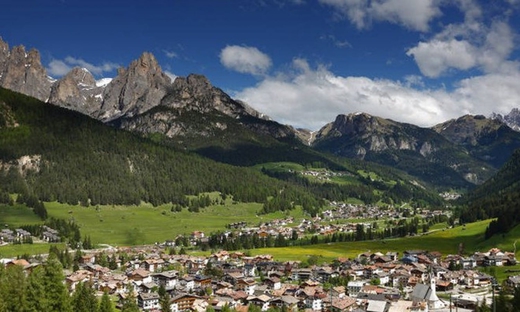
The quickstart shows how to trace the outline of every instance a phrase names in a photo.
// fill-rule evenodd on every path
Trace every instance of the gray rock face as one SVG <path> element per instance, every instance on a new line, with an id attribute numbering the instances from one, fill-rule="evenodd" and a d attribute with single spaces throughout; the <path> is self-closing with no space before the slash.
<path id="1" fill-rule="evenodd" d="M 205 76 L 193 74 L 185 78 L 181 77 L 176 78 L 169 93 L 163 98 L 160 105 L 144 114 L 137 115 L 133 118 L 127 115 L 117 121 L 121 127 L 128 130 L 146 134 L 153 133 L 161 133 L 171 138 L 189 136 L 212 137 L 217 136 L 228 128 L 229 119 L 218 117 L 220 115 L 225 115 L 233 118 L 233 124 L 238 123 L 257 133 L 268 135 L 278 138 L 294 137 L 295 129 L 273 122 L 244 103 L 233 99 L 220 89 L 213 86 Z M 188 115 L 192 117 L 186 119 Z"/>
<path id="2" fill-rule="evenodd" d="M 163 98 L 168 92 L 171 86 L 171 79 L 163 73 L 154 56 L 150 53 L 143 53 L 139 59 L 131 63 L 128 69 L 119 69 L 118 75 L 107 85 L 102 95 L 103 101 L 100 110 L 95 117 L 103 121 L 109 121 L 122 116 L 132 116 L 142 113 L 159 104 Z"/>
<path id="3" fill-rule="evenodd" d="M 95 114 L 99 111 L 102 101 L 102 93 L 104 88 L 96 86 L 96 82 L 92 74 L 86 69 L 77 67 L 73 69 L 65 76 L 61 79 L 57 81 L 52 85 L 49 100 L 50 103 L 71 109 L 91 116 Z"/>
<path id="4" fill-rule="evenodd" d="M 214 109 L 223 113 L 229 116 L 236 117 L 246 113 L 246 108 L 238 102 L 232 99 L 220 89 L 213 87 L 207 78 L 201 75 L 192 74 L 185 78 L 181 77 L 176 78 L 173 84 L 171 93 L 163 100 L 162 105 L 172 108 L 187 110 L 195 110 L 201 112 L 208 112 Z"/>
<path id="5" fill-rule="evenodd" d="M 341 115 L 336 116 L 335 121 L 323 127 L 316 135 L 316 144 L 326 139 L 343 137 L 345 140 L 350 139 L 356 141 L 356 155 L 366 155 L 366 151 L 381 152 L 389 149 L 396 150 L 408 150 L 420 152 L 421 155 L 426 156 L 430 154 L 434 149 L 431 144 L 424 146 L 420 139 L 408 134 L 403 125 L 389 120 L 369 115 L 365 113 Z"/>
<path id="6" fill-rule="evenodd" d="M 517 108 L 513 108 L 510 113 L 507 114 L 503 116 L 500 114 L 492 113 L 490 117 L 491 119 L 495 119 L 500 121 L 504 123 L 510 127 L 512 129 L 516 131 L 520 131 L 520 110 Z"/>
<path id="7" fill-rule="evenodd" d="M 0 39 L 0 86 L 18 92 L 31 96 L 43 101 L 45 101 L 49 98 L 51 82 L 47 76 L 45 69 L 41 64 L 39 51 L 33 49 L 27 53 L 23 46 L 14 47 L 10 52 L 8 45 Z"/>

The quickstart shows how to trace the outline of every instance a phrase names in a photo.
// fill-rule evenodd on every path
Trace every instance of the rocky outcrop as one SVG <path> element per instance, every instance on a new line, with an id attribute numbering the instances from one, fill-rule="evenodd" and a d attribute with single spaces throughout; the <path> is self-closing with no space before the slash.
<path id="1" fill-rule="evenodd" d="M 122 116 L 130 117 L 144 112 L 158 105 L 164 97 L 169 92 L 171 84 L 171 80 L 167 75 L 163 73 L 154 56 L 150 53 L 143 53 L 139 59 L 132 62 L 127 69 L 123 68 L 119 69 L 117 77 L 112 80 L 106 87 L 102 95 L 103 101 L 100 109 L 96 117 L 101 120 L 106 122 Z"/>
<path id="2" fill-rule="evenodd" d="M 516 131 L 520 131 L 520 110 L 517 108 L 513 108 L 510 113 L 504 115 L 493 113 L 492 113 L 490 117 L 491 119 L 495 119 L 504 123 L 512 129 Z"/>
<path id="3" fill-rule="evenodd" d="M 10 52 L 8 45 L 0 39 L 0 86 L 18 92 L 34 97 L 43 101 L 48 99 L 50 92 L 51 81 L 47 75 L 45 69 L 42 65 L 40 59 L 40 55 L 38 51 L 33 49 L 27 52 L 23 46 L 14 47 Z"/>
<path id="4" fill-rule="evenodd" d="M 192 74 L 187 77 L 179 77 L 175 79 L 170 91 L 163 99 L 159 105 L 143 114 L 132 116 L 127 116 L 114 120 L 121 128 L 145 134 L 160 133 L 170 138 L 197 137 L 216 138 L 231 128 L 245 127 L 259 134 L 266 135 L 277 138 L 295 138 L 295 131 L 291 127 L 278 124 L 253 109 L 244 103 L 233 99 L 220 89 L 213 86 L 206 77 L 201 75 Z"/>
<path id="5" fill-rule="evenodd" d="M 338 115 L 334 122 L 328 124 L 318 131 L 315 138 L 314 143 L 318 145 L 332 139 L 352 143 L 352 150 L 349 151 L 351 156 L 364 157 L 368 151 L 373 152 L 381 152 L 387 150 L 407 150 L 419 152 L 422 156 L 427 156 L 435 150 L 435 147 L 429 142 L 424 141 L 419 137 L 413 135 L 409 129 L 416 128 L 420 128 L 412 125 L 403 124 L 364 113 L 358 113 L 346 115 Z"/>
<path id="6" fill-rule="evenodd" d="M 49 100 L 50 104 L 51 103 L 77 111 L 90 116 L 97 114 L 101 106 L 104 87 L 96 85 L 96 81 L 92 74 L 87 69 L 78 67 L 73 69 L 61 79 L 57 81 L 52 85 Z"/>

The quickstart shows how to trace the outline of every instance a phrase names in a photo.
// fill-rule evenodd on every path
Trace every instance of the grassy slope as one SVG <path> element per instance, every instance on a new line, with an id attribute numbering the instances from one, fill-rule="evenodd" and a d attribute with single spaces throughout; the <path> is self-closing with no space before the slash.
<path id="1" fill-rule="evenodd" d="M 68 220 L 72 218 L 79 224 L 83 235 L 89 235 L 94 243 L 105 243 L 119 245 L 147 244 L 157 242 L 162 242 L 169 239 L 173 239 L 180 234 L 189 234 L 193 231 L 198 230 L 207 233 L 225 230 L 225 225 L 234 222 L 245 221 L 252 225 L 256 225 L 260 222 L 267 220 L 285 217 L 281 212 L 259 216 L 255 214 L 262 208 L 262 204 L 252 203 L 242 203 L 232 204 L 229 199 L 224 206 L 211 206 L 203 209 L 198 213 L 191 213 L 185 209 L 181 212 L 174 213 L 170 212 L 171 205 L 160 206 L 155 208 L 150 205 L 142 205 L 138 207 L 109 206 L 89 207 L 63 205 L 58 203 L 50 203 L 46 204 L 49 216 Z M 296 217 L 302 217 L 302 209 L 296 209 L 290 213 Z"/>
<path id="2" fill-rule="evenodd" d="M 356 242 L 334 243 L 298 247 L 276 248 L 269 248 L 253 250 L 252 254 L 272 254 L 276 259 L 283 260 L 293 260 L 298 259 L 302 260 L 311 255 L 320 255 L 323 261 L 330 261 L 339 257 L 348 258 L 354 258 L 361 253 L 369 251 L 378 252 L 397 251 L 402 255 L 403 251 L 408 250 L 417 250 L 417 249 L 441 252 L 445 256 L 449 254 L 457 254 L 460 242 L 465 246 L 464 250 L 466 254 L 470 254 L 477 250 L 486 251 L 490 248 L 497 246 L 509 250 L 513 249 L 512 244 L 499 244 L 494 241 L 484 241 L 484 231 L 490 220 L 467 224 L 465 227 L 460 226 L 452 229 L 436 231 L 427 235 L 397 239 L 389 239 L 382 241 L 366 241 Z M 520 229 L 519 229 L 516 237 L 520 237 Z"/>

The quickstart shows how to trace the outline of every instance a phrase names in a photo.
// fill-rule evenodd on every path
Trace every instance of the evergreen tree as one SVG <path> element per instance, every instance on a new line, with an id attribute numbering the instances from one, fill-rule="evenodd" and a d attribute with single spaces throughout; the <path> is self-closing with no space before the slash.
<path id="1" fill-rule="evenodd" d="M 165 287 L 161 284 L 158 291 L 159 297 L 160 295 L 159 302 L 161 311 L 165 312 L 169 312 L 171 310 L 170 305 L 170 296 L 166 291 Z"/>
<path id="2" fill-rule="evenodd" d="M 99 307 L 98 312 L 114 312 L 113 306 L 109 296 L 107 292 L 105 291 L 102 296 L 101 299 Z"/>
<path id="3" fill-rule="evenodd" d="M 70 298 L 66 287 L 63 283 L 64 277 L 63 272 L 63 268 L 61 264 L 54 253 L 50 253 L 44 269 L 43 284 L 47 299 L 48 309 L 47 311 L 71 312 Z"/>
<path id="4" fill-rule="evenodd" d="M 123 302 L 122 309 L 121 307 L 121 312 L 139 312 L 139 310 L 134 292 L 134 290 L 132 286 L 130 286 L 128 290 L 128 293 L 126 297 Z"/>
<path id="5" fill-rule="evenodd" d="M 74 294 L 73 294 L 71 303 L 74 312 L 97 312 L 98 307 L 98 303 L 93 290 L 89 283 L 79 283 L 76 287 Z"/>
<path id="6" fill-rule="evenodd" d="M 27 282 L 26 294 L 27 304 L 26 312 L 31 312 L 48 311 L 48 302 L 46 296 L 44 281 L 44 277 L 45 273 L 43 267 L 39 266 L 34 269 L 28 277 Z"/>
<path id="7" fill-rule="evenodd" d="M 25 310 L 26 306 L 25 286 L 26 280 L 24 272 L 22 267 L 17 265 L 13 265 L 4 270 L 0 282 L 1 286 L 2 284 L 1 295 L 3 298 L 3 304 L 5 308 L 5 311 L 20 312 Z"/>

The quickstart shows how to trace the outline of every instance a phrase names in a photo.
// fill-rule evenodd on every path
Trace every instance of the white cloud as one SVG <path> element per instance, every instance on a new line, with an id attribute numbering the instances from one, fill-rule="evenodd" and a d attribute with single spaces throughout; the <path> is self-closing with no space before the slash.
<path id="1" fill-rule="evenodd" d="M 410 76 L 403 82 L 381 79 L 371 79 L 364 77 L 344 77 L 335 75 L 322 65 L 314 69 L 304 60 L 298 59 L 293 62 L 294 74 L 290 75 L 285 73 L 266 78 L 254 87 L 245 89 L 234 95 L 259 111 L 270 116 L 275 120 L 283 123 L 315 130 L 334 120 L 337 115 L 361 111 L 374 115 L 427 127 L 466 114 L 482 114 L 487 115 L 492 112 L 507 113 L 520 103 L 520 71 L 518 66 L 508 74 L 490 74 L 462 80 L 451 92 L 444 89 L 424 89 L 420 77 Z"/>
<path id="2" fill-rule="evenodd" d="M 111 72 L 116 69 L 120 67 L 119 65 L 111 62 L 106 62 L 100 65 L 95 65 L 87 62 L 82 59 L 76 58 L 69 56 L 63 60 L 59 60 L 55 59 L 50 62 L 47 69 L 50 75 L 53 76 L 60 77 L 68 73 L 73 67 L 77 66 L 85 68 L 90 71 L 94 75 L 99 76 L 105 73 Z"/>
<path id="3" fill-rule="evenodd" d="M 270 57 L 266 54 L 254 47 L 240 46 L 235 45 L 231 46 L 227 45 L 220 53 L 220 62 L 227 68 L 242 73 L 246 73 L 254 75 L 264 75 L 271 66 L 272 64 Z"/>
<path id="4" fill-rule="evenodd" d="M 178 57 L 178 54 L 177 53 L 172 51 L 165 50 L 163 51 L 167 58 L 171 58 L 170 59 Z"/>
<path id="5" fill-rule="evenodd" d="M 469 69 L 475 66 L 477 62 L 476 57 L 476 53 L 474 47 L 466 41 L 452 39 L 448 41 L 433 40 L 429 42 L 421 42 L 415 47 L 409 50 L 406 55 L 413 56 L 423 75 L 430 77 L 438 77 L 450 68 L 465 70 Z"/>
<path id="6" fill-rule="evenodd" d="M 173 72 L 167 70 L 164 72 L 171 80 L 173 84 L 174 81 L 178 76 L 173 73 Z"/>
<path id="7" fill-rule="evenodd" d="M 375 0 L 371 1 L 365 0 L 319 0 L 320 3 L 328 5 L 334 8 L 337 15 L 346 18 L 359 29 L 363 29 L 369 27 L 373 21 L 385 21 L 401 25 L 414 30 L 421 31 L 428 31 L 430 21 L 441 14 L 439 7 L 441 1 L 429 0 Z"/>
<path id="8" fill-rule="evenodd" d="M 66 75 L 72 68 L 73 67 L 60 60 L 52 60 L 49 64 L 47 70 L 50 75 L 54 77 L 60 77 Z"/>
<path id="9" fill-rule="evenodd" d="M 434 36 L 431 40 L 419 43 L 414 47 L 407 51 L 407 55 L 413 57 L 419 68 L 422 74 L 435 79 L 451 69 L 462 70 L 466 70 L 477 67 L 487 73 L 491 73 L 506 70 L 509 66 L 508 58 L 514 49 L 514 35 L 507 23 L 496 21 L 489 28 L 480 23 L 479 27 L 473 27 L 473 24 L 449 25 L 440 33 Z"/>

